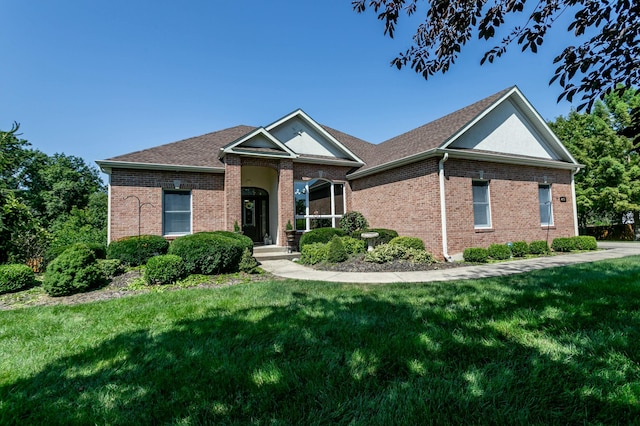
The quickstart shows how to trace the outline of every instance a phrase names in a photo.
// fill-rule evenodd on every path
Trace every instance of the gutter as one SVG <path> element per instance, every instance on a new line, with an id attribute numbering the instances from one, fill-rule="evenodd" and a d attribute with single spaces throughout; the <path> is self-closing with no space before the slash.
<path id="1" fill-rule="evenodd" d="M 578 166 L 571 174 L 571 189 L 573 204 L 574 230 L 576 236 L 579 235 L 579 229 L 577 211 L 577 204 L 575 186 L 575 181 L 574 176 L 582 169 Z"/>
<path id="2" fill-rule="evenodd" d="M 443 249 L 442 253 L 444 258 L 448 263 L 454 261 L 448 253 L 447 226 L 445 193 L 444 168 L 444 163 L 449 159 L 449 154 L 445 152 L 442 158 L 438 163 L 439 169 L 439 185 L 441 214 L 442 242 Z"/>

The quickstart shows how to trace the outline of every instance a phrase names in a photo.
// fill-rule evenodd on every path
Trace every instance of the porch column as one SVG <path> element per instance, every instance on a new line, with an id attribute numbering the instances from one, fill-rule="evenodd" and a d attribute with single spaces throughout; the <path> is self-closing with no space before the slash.
<path id="1" fill-rule="evenodd" d="M 281 159 L 280 162 L 278 180 L 278 226 L 277 237 L 278 245 L 283 246 L 287 246 L 286 236 L 284 231 L 287 223 L 289 220 L 293 225 L 295 220 L 294 199 L 293 165 L 293 161 L 289 159 Z"/>
<path id="2" fill-rule="evenodd" d="M 225 179 L 224 183 L 225 205 L 225 229 L 232 232 L 235 221 L 241 226 L 242 213 L 241 208 L 241 160 L 239 156 L 235 155 L 226 155 L 225 160 Z"/>

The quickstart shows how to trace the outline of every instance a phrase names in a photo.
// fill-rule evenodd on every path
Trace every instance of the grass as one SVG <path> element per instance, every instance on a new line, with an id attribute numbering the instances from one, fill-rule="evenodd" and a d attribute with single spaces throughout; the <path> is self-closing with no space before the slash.
<path id="1" fill-rule="evenodd" d="M 441 423 L 455 424 L 632 424 L 640 419 L 640 256 L 496 278 L 442 283 L 379 285 L 356 285 L 294 281 L 265 281 L 213 289 L 153 293 L 82 305 L 29 308 L 0 312 L 0 424 L 355 424 L 378 425 Z"/>

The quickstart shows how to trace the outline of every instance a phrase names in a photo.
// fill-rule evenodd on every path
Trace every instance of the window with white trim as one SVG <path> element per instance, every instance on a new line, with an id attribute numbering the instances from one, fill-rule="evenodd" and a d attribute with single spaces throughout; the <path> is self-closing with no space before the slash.
<path id="1" fill-rule="evenodd" d="M 472 181 L 473 199 L 474 228 L 491 228 L 491 214 L 490 209 L 489 186 L 489 181 Z"/>
<path id="2" fill-rule="evenodd" d="M 346 199 L 344 195 L 344 184 L 321 179 L 315 179 L 307 181 L 294 181 L 295 214 L 295 229 L 301 231 L 306 231 L 317 228 L 324 227 L 337 227 L 340 219 L 346 211 Z"/>
<path id="3" fill-rule="evenodd" d="M 165 190 L 163 194 L 163 235 L 182 235 L 191 233 L 191 191 L 177 191 Z"/>
<path id="4" fill-rule="evenodd" d="M 540 184 L 538 190 L 539 188 L 539 200 L 540 218 L 541 226 L 553 226 L 553 213 L 552 206 L 551 189 L 551 185 L 547 184 Z"/>

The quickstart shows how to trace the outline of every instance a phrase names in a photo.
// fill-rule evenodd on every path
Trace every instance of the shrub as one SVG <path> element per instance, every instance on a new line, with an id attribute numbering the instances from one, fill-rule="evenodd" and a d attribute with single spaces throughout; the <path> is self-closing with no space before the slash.
<path id="1" fill-rule="evenodd" d="M 576 250 L 597 250 L 597 242 L 594 236 L 575 236 L 571 238 L 574 240 L 574 245 Z"/>
<path id="2" fill-rule="evenodd" d="M 248 248 L 244 248 L 241 259 L 238 267 L 239 271 L 247 273 L 252 274 L 257 272 L 258 264 L 257 260 L 252 256 L 252 254 Z"/>
<path id="3" fill-rule="evenodd" d="M 365 254 L 365 261 L 369 262 L 378 263 L 385 263 L 400 259 L 405 257 L 407 249 L 401 245 L 395 244 L 381 244 L 376 246 L 373 251 L 370 251 Z"/>
<path id="4" fill-rule="evenodd" d="M 481 263 L 486 263 L 488 259 L 488 250 L 484 248 L 476 247 L 471 247 L 473 248 L 468 248 L 463 251 L 463 257 L 466 262 Z"/>
<path id="5" fill-rule="evenodd" d="M 380 244 L 388 244 L 393 238 L 398 237 L 398 233 L 394 230 L 382 228 L 375 228 L 371 229 L 368 229 L 357 232 L 357 235 L 352 235 L 357 238 L 361 238 L 361 233 L 366 232 L 376 232 L 380 235 L 377 238 L 377 242 Z"/>
<path id="6" fill-rule="evenodd" d="M 328 244 L 327 261 L 331 263 L 338 263 L 346 261 L 348 258 L 348 254 L 340 237 L 334 236 Z"/>
<path id="7" fill-rule="evenodd" d="M 68 245 L 54 246 L 49 248 L 45 254 L 44 260 L 46 265 L 53 260 L 61 254 L 68 249 L 78 245 L 82 245 L 85 246 L 94 252 L 96 259 L 106 259 L 107 255 L 107 249 L 104 244 L 90 243 L 76 243 Z"/>
<path id="8" fill-rule="evenodd" d="M 32 286 L 35 282 L 35 275 L 33 271 L 29 266 L 22 264 L 8 264 L 6 265 L 0 265 L 0 294 L 10 292 L 18 291 Z"/>
<path id="9" fill-rule="evenodd" d="M 144 273 L 144 279 L 147 284 L 167 284 L 174 283 L 185 276 L 185 267 L 184 262 L 180 256 L 170 254 L 151 257 L 147 262 Z"/>
<path id="10" fill-rule="evenodd" d="M 313 265 L 327 261 L 328 249 L 328 243 L 312 243 L 310 244 L 306 244 L 301 250 L 301 254 L 299 262 L 303 264 Z"/>
<path id="11" fill-rule="evenodd" d="M 405 258 L 415 263 L 427 264 L 431 264 L 436 262 L 436 261 L 432 254 L 423 249 L 418 250 L 413 248 L 408 248 L 405 255 Z"/>
<path id="12" fill-rule="evenodd" d="M 98 259 L 98 265 L 102 271 L 103 275 L 106 279 L 111 279 L 115 277 L 124 273 L 124 265 L 120 259 Z"/>
<path id="13" fill-rule="evenodd" d="M 300 237 L 299 247 L 301 251 L 305 245 L 315 243 L 327 243 L 336 235 L 341 237 L 346 235 L 342 229 L 336 228 L 317 228 L 305 233 Z"/>
<path id="14" fill-rule="evenodd" d="M 351 234 L 358 230 L 363 230 L 368 227 L 368 223 L 364 216 L 360 213 L 356 211 L 352 211 L 344 214 L 339 223 L 342 230 L 347 234 Z"/>
<path id="15" fill-rule="evenodd" d="M 397 244 L 401 245 L 406 248 L 412 248 L 418 250 L 425 250 L 424 242 L 419 238 L 415 237 L 401 236 L 392 239 L 388 244 Z"/>
<path id="16" fill-rule="evenodd" d="M 124 263 L 131 266 L 138 266 L 146 263 L 148 259 L 154 256 L 166 254 L 170 243 L 163 237 L 155 235 L 141 235 L 140 237 L 134 236 L 125 237 L 110 243 L 107 249 L 107 258 L 112 259 L 120 259 Z"/>
<path id="17" fill-rule="evenodd" d="M 511 258 L 511 250 L 508 245 L 502 244 L 491 244 L 487 250 L 488 256 L 496 260 L 505 260 Z"/>
<path id="18" fill-rule="evenodd" d="M 48 265 L 45 274 L 43 284 L 43 289 L 51 296 L 63 296 L 90 290 L 104 283 L 104 277 L 102 272 L 96 261 L 95 255 L 90 249 L 83 245 L 75 245 L 65 251 Z"/>
<path id="19" fill-rule="evenodd" d="M 529 254 L 529 245 L 525 242 L 527 241 L 517 241 L 512 244 L 511 249 L 512 255 L 515 257 L 523 257 Z"/>
<path id="20" fill-rule="evenodd" d="M 530 254 L 539 255 L 541 255 L 548 254 L 550 250 L 549 251 L 548 243 L 544 240 L 535 240 L 537 241 L 532 241 L 529 245 L 529 250 Z"/>
<path id="21" fill-rule="evenodd" d="M 345 236 L 340 238 L 347 252 L 350 256 L 357 254 L 366 252 L 366 242 L 361 239 L 357 239 L 349 236 Z"/>
<path id="22" fill-rule="evenodd" d="M 572 238 L 568 237 L 557 237 L 552 242 L 552 249 L 557 252 L 569 252 L 576 249 L 575 242 Z"/>
<path id="23" fill-rule="evenodd" d="M 216 235 L 220 235 L 231 238 L 235 239 L 242 245 L 243 249 L 245 248 L 249 250 L 252 255 L 253 249 L 254 244 L 250 237 L 242 234 L 226 231 L 214 231 L 209 233 Z"/>
<path id="24" fill-rule="evenodd" d="M 208 275 L 226 272 L 236 271 L 242 256 L 243 251 L 246 246 L 239 239 L 226 236 L 220 233 L 206 232 L 194 233 L 196 234 L 186 235 L 178 238 L 171 243 L 168 253 L 179 256 L 183 259 L 186 269 L 189 274 L 193 274 L 198 273 Z"/>

